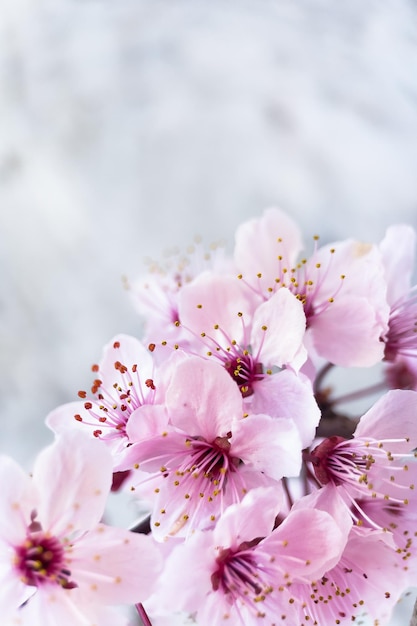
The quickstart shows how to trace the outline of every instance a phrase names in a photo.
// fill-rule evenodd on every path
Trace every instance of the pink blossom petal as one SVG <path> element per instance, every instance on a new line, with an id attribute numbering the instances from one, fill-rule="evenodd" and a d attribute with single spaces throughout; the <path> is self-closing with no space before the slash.
<path id="1" fill-rule="evenodd" d="M 49 413 L 45 421 L 46 424 L 54 433 L 58 434 L 76 429 L 85 434 L 88 433 L 92 435 L 98 426 L 98 422 L 93 422 L 88 411 L 85 409 L 83 401 L 74 401 L 76 402 L 67 403 L 56 408 Z M 79 415 L 82 419 L 75 419 L 75 415 Z"/>
<path id="2" fill-rule="evenodd" d="M 182 433 L 173 431 L 172 428 L 163 433 L 153 436 L 148 439 L 144 438 L 132 444 L 127 450 L 119 469 L 131 469 L 135 470 L 139 469 L 149 472 L 159 472 L 161 467 L 168 464 L 171 465 L 170 461 L 178 455 L 181 457 L 181 464 L 182 458 L 189 450 L 187 446 L 187 436 Z M 165 473 L 162 470 L 161 474 Z"/>
<path id="3" fill-rule="evenodd" d="M 39 501 L 37 491 L 30 478 L 13 459 L 5 456 L 0 456 L 0 483 L 1 487 L 0 510 L 0 536 L 2 540 L 12 545 L 17 544 L 22 541 L 26 534 L 26 529 L 31 520 L 31 513 L 37 509 Z"/>
<path id="4" fill-rule="evenodd" d="M 311 620 L 320 624 L 329 624 L 338 623 L 344 626 L 354 623 L 369 623 L 362 618 L 367 614 L 374 624 L 387 624 L 394 606 L 407 585 L 405 568 L 401 564 L 402 557 L 389 547 L 384 541 L 384 532 L 363 530 L 353 526 L 345 551 L 336 566 L 328 571 L 323 578 L 304 590 L 304 595 L 307 601 L 303 616 L 309 615 Z M 334 589 L 340 590 L 337 602 L 325 601 L 330 594 L 333 600 Z M 296 584 L 295 592 L 302 593 Z"/>
<path id="5" fill-rule="evenodd" d="M 251 399 L 251 413 L 264 413 L 276 417 L 291 419 L 297 426 L 301 439 L 303 449 L 310 445 L 315 435 L 316 428 L 319 422 L 321 414 L 313 395 L 310 381 L 305 376 L 297 375 L 292 370 L 285 370 L 270 376 L 266 376 L 260 381 L 256 383 L 256 392 Z"/>
<path id="6" fill-rule="evenodd" d="M 365 367 L 373 365 L 383 359 L 384 344 L 380 339 L 383 332 L 383 328 L 376 318 L 375 309 L 366 298 L 349 295 L 340 294 L 336 300 L 325 310 L 311 319 L 311 331 L 314 346 L 318 354 L 334 364 L 344 367 Z"/>
<path id="7" fill-rule="evenodd" d="M 211 576 L 216 568 L 212 532 L 206 532 L 196 531 L 186 542 L 176 547 L 166 562 L 160 580 L 160 599 L 162 606 L 179 611 L 183 610 L 191 613 L 204 606 L 207 596 L 212 590 Z"/>
<path id="8" fill-rule="evenodd" d="M 229 506 L 219 520 L 213 532 L 215 546 L 238 548 L 241 543 L 265 536 L 270 534 L 274 526 L 275 519 L 282 505 L 282 490 L 278 485 L 274 487 L 261 487 L 250 491 L 240 503 Z"/>
<path id="9" fill-rule="evenodd" d="M 325 487 L 318 489 L 314 492 L 301 498 L 295 502 L 293 510 L 308 509 L 322 510 L 330 514 L 336 522 L 339 529 L 346 542 L 353 524 L 351 516 L 338 488 L 329 482 Z M 335 565 L 339 556 L 337 555 Z M 333 565 L 330 562 L 329 566 Z"/>
<path id="10" fill-rule="evenodd" d="M 218 326 L 231 339 L 220 338 L 220 342 L 227 343 L 232 339 L 240 343 L 243 337 L 243 329 L 241 317 L 237 313 L 242 313 L 245 319 L 250 318 L 253 306 L 248 297 L 248 291 L 240 281 L 235 276 L 221 275 L 205 272 L 190 283 L 182 288 L 179 297 L 179 311 L 181 323 L 199 336 L 202 332 L 218 338 L 214 331 L 214 326 Z"/>
<path id="11" fill-rule="evenodd" d="M 97 524 L 102 516 L 112 480 L 112 460 L 110 454 L 103 443 L 75 431 L 62 434 L 54 444 L 43 450 L 36 459 L 33 474 L 33 480 L 41 495 L 41 501 L 37 510 L 44 530 L 57 534 L 70 533 L 73 529 L 87 530 Z"/>
<path id="12" fill-rule="evenodd" d="M 242 273 L 245 280 L 252 284 L 260 281 L 266 288 L 274 284 L 278 273 L 277 255 L 282 255 L 284 266 L 290 268 L 294 266 L 303 247 L 300 231 L 294 221 L 283 212 L 276 208 L 272 208 L 265 211 L 261 218 L 250 220 L 240 225 L 236 232 L 234 257 L 238 271 Z M 258 273 L 262 274 L 261 278 L 256 277 Z"/>
<path id="13" fill-rule="evenodd" d="M 307 264 L 320 264 L 320 296 L 324 299 L 335 297 L 336 301 L 340 296 L 353 295 L 366 298 L 386 321 L 389 310 L 386 301 L 386 288 L 385 273 L 380 252 L 376 245 L 348 239 L 329 244 L 318 249 L 315 255 L 309 260 Z"/>
<path id="14" fill-rule="evenodd" d="M 288 289 L 282 288 L 269 299 L 257 308 L 253 318 L 251 343 L 254 354 L 260 352 L 262 363 L 267 366 L 281 366 L 292 362 L 298 355 L 298 368 L 302 365 L 307 356 L 304 349 L 304 360 L 300 359 L 300 352 L 306 327 L 306 319 L 302 303 Z"/>
<path id="15" fill-rule="evenodd" d="M 382 256 L 384 266 L 387 285 L 387 302 L 392 305 L 407 293 L 410 287 L 414 264 L 416 237 L 416 233 L 412 227 L 404 224 L 392 225 L 387 229 L 386 234 L 380 245 L 380 249 Z"/>
<path id="16" fill-rule="evenodd" d="M 128 335 L 120 334 L 114 337 L 103 349 L 103 356 L 99 366 L 99 374 L 102 378 L 103 386 L 110 388 L 116 383 L 124 385 L 123 373 L 119 369 L 115 368 L 115 363 L 119 362 L 126 366 L 130 371 L 135 364 L 143 382 L 153 376 L 153 363 L 151 355 L 148 349 L 136 338 Z"/>
<path id="17" fill-rule="evenodd" d="M 301 441 L 297 427 L 291 420 L 280 418 L 273 418 L 268 415 L 258 414 L 260 415 L 251 415 L 234 423 L 233 428 L 233 436 L 231 440 L 233 455 L 239 458 L 255 470 L 265 473 L 276 480 L 280 479 L 284 476 L 297 476 L 301 466 Z"/>
<path id="18" fill-rule="evenodd" d="M 65 590 L 56 585 L 46 585 L 39 590 L 22 609 L 16 612 L 16 621 L 12 621 L 10 626 L 56 626 L 89 626 L 95 624 L 99 626 L 128 626 L 125 616 L 115 610 L 97 605 L 84 602 L 78 589 Z"/>
<path id="19" fill-rule="evenodd" d="M 162 558 L 156 546 L 151 537 L 133 533 L 123 529 L 114 528 L 101 524 L 75 543 L 72 549 L 66 552 L 70 555 L 70 564 L 72 576 L 88 598 L 98 604 L 120 604 L 141 602 L 150 596 L 154 589 L 157 577 L 162 569 Z"/>
<path id="20" fill-rule="evenodd" d="M 219 436 L 226 436 L 230 430 L 233 418 L 239 417 L 243 414 L 242 399 L 239 389 L 225 370 L 217 363 L 196 357 L 191 357 L 178 365 L 173 375 L 170 387 L 167 392 L 166 404 L 173 425 L 181 429 L 190 436 L 203 436 L 209 443 Z"/>
<path id="21" fill-rule="evenodd" d="M 30 588 L 19 580 L 18 572 L 11 572 L 11 566 L 15 555 L 14 550 L 7 546 L 8 554 L 5 553 L 4 546 L 0 544 L 0 614 L 2 619 L 2 623 L 7 621 L 7 619 L 15 613 L 15 609 L 23 604 L 26 600 L 32 596 L 35 590 L 33 587 Z"/>
<path id="22" fill-rule="evenodd" d="M 322 510 L 306 509 L 292 510 L 284 521 L 264 542 L 275 555 L 282 571 L 288 573 L 291 580 L 312 580 L 321 575 L 340 558 L 346 542 L 346 538 L 340 530 L 332 516 Z"/>
<path id="23" fill-rule="evenodd" d="M 409 390 L 391 390 L 378 400 L 361 419 L 354 433 L 354 437 L 367 437 L 378 440 L 388 439 L 393 441 L 383 447 L 388 451 L 406 453 L 417 446 L 417 395 L 415 391 Z"/>
<path id="24" fill-rule="evenodd" d="M 167 429 L 168 423 L 168 415 L 165 406 L 161 405 L 144 405 L 134 411 L 131 415 L 127 424 L 126 429 L 127 434 L 131 443 L 137 442 L 160 435 Z"/>

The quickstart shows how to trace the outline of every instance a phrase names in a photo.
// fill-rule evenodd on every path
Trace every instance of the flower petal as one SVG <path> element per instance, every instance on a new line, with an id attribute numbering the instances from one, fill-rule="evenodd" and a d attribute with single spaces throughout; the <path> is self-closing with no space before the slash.
<path id="1" fill-rule="evenodd" d="M 302 346 L 306 325 L 306 319 L 302 303 L 288 289 L 282 288 L 269 299 L 258 307 L 253 318 L 252 338 L 253 354 L 259 353 L 260 359 L 264 365 L 280 367 L 293 361 L 297 355 L 297 367 L 301 366 L 307 357 L 304 349 L 304 359 L 300 359 L 299 352 Z"/>
<path id="2" fill-rule="evenodd" d="M 297 476 L 301 466 L 301 440 L 296 426 L 291 420 L 271 417 L 267 415 L 251 415 L 234 423 L 233 428 L 233 436 L 231 440 L 233 456 L 240 458 L 247 465 L 257 471 L 262 472 L 278 481 L 284 476 Z"/>
<path id="3" fill-rule="evenodd" d="M 127 530 L 114 528 L 101 524 L 77 541 L 69 553 L 72 578 L 76 581 L 86 598 L 100 604 L 117 604 L 142 602 L 153 592 L 157 577 L 162 569 L 162 558 L 156 546 L 151 537 L 133 533 Z"/>
<path id="4" fill-rule="evenodd" d="M 407 453 L 417 446 L 417 395 L 415 391 L 409 390 L 391 390 L 378 400 L 360 420 L 354 434 L 355 437 L 367 437 L 379 440 L 386 439 L 397 440 L 384 447 L 393 452 Z"/>
<path id="5" fill-rule="evenodd" d="M 239 389 L 225 370 L 218 364 L 199 357 L 190 357 L 178 365 L 173 375 L 171 384 L 167 392 L 166 404 L 172 423 L 190 436 L 203 436 L 207 442 L 212 442 L 217 436 L 226 436 L 230 430 L 233 418 L 239 417 L 243 414 L 242 399 Z"/>
<path id="6" fill-rule="evenodd" d="M 63 433 L 52 445 L 42 451 L 36 459 L 33 474 L 33 480 L 41 495 L 41 500 L 37 510 L 43 529 L 57 535 L 75 530 L 87 530 L 96 525 L 102 516 L 112 480 L 112 457 L 102 442 L 83 435 L 77 431 Z"/>
<path id="7" fill-rule="evenodd" d="M 252 490 L 238 503 L 228 507 L 219 520 L 213 532 L 214 534 L 215 545 L 224 548 L 237 548 L 242 542 L 251 541 L 256 538 L 265 536 L 270 534 L 274 526 L 275 519 L 280 509 L 282 502 L 282 491 L 279 485 L 275 487 L 261 487 Z"/>
<path id="8" fill-rule="evenodd" d="M 20 543 L 26 537 L 26 530 L 31 521 L 31 514 L 38 506 L 38 496 L 36 488 L 30 478 L 14 460 L 5 456 L 0 456 L 0 483 L 1 487 L 0 510 L 0 538 L 11 545 Z"/>
<path id="9" fill-rule="evenodd" d="M 293 220 L 279 209 L 271 208 L 264 212 L 261 218 L 250 220 L 240 225 L 236 232 L 234 257 L 237 269 L 243 274 L 244 280 L 250 283 L 260 284 L 266 288 L 274 284 L 278 271 L 277 255 L 282 256 L 284 266 L 290 268 L 294 266 L 303 247 L 300 230 Z M 259 278 L 259 273 L 263 275 Z"/>

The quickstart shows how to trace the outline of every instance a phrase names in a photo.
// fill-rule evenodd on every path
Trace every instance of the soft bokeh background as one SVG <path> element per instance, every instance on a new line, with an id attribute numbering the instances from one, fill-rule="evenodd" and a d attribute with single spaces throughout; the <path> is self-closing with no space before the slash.
<path id="1" fill-rule="evenodd" d="M 324 242 L 350 236 L 377 242 L 391 222 L 405 221 L 417 226 L 417 6 L 413 0 L 235 0 L 2 0 L 0 4 L 0 305 L 0 358 L 1 452 L 8 452 L 29 468 L 37 449 L 52 439 L 42 420 L 53 407 L 70 399 L 90 381 L 90 364 L 98 360 L 102 345 L 117 332 L 140 333 L 140 323 L 121 284 L 123 274 L 133 278 L 144 271 L 144 257 L 160 257 L 174 246 L 184 247 L 199 233 L 206 242 L 223 238 L 232 246 L 234 230 L 241 221 L 260 214 L 266 206 L 279 205 L 299 221 L 306 235 L 320 234 Z M 404 626 L 406 611 L 392 622 Z"/>

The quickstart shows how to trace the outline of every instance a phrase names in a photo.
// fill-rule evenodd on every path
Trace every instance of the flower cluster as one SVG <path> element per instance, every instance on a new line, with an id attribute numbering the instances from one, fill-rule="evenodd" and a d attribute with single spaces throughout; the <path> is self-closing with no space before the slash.
<path id="1" fill-rule="evenodd" d="M 56 434 L 56 442 L 41 454 L 30 479 L 9 458 L 1 459 L 2 485 L 0 525 L 0 611 L 7 624 L 54 624 L 96 626 L 126 623 L 114 604 L 134 603 L 146 626 L 190 624 L 244 626 L 326 626 L 350 624 L 367 613 L 378 626 L 388 623 L 393 607 L 404 590 L 415 583 L 417 556 L 417 462 L 417 300 L 412 282 L 415 236 L 411 226 L 391 226 L 381 244 L 366 244 L 350 239 L 321 247 L 315 236 L 309 257 L 301 257 L 304 246 L 298 226 L 284 212 L 273 209 L 237 228 L 233 256 L 215 245 L 207 254 L 199 244 L 166 268 L 154 264 L 146 277 L 131 287 L 132 298 L 146 322 L 144 339 L 119 334 L 110 341 L 96 365 L 91 389 L 78 391 L 78 400 L 59 407 L 47 417 L 47 424 Z M 324 381 L 331 367 L 368 368 L 381 363 L 380 397 L 359 420 L 337 412 L 342 401 Z M 106 527 L 100 522 L 113 473 L 113 490 L 125 489 L 149 509 L 149 517 L 131 531 Z"/>

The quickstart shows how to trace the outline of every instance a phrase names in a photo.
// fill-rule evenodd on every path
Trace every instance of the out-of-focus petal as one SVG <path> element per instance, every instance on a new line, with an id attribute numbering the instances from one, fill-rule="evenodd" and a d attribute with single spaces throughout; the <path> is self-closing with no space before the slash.
<path id="1" fill-rule="evenodd" d="M 34 465 L 33 480 L 41 495 L 37 511 L 44 530 L 56 535 L 69 534 L 74 530 L 88 530 L 93 527 L 100 521 L 111 485 L 113 464 L 111 456 L 104 444 L 97 440 L 74 431 L 62 434 L 54 443 L 39 454 Z"/>
<path id="2" fill-rule="evenodd" d="M 133 533 L 123 529 L 114 528 L 100 524 L 97 528 L 91 531 L 75 543 L 72 549 L 68 552 L 72 576 L 79 586 L 83 586 L 91 597 L 99 604 L 120 604 L 141 602 L 150 596 L 154 589 L 157 578 L 162 568 L 162 558 L 156 546 L 151 537 Z"/>
<path id="3" fill-rule="evenodd" d="M 31 514 L 38 506 L 38 495 L 36 489 L 30 478 L 14 460 L 6 456 L 0 456 L 0 483 L 1 487 L 0 510 L 0 538 L 11 545 L 20 543 L 24 538 L 26 534 L 26 529 L 31 520 Z"/>

